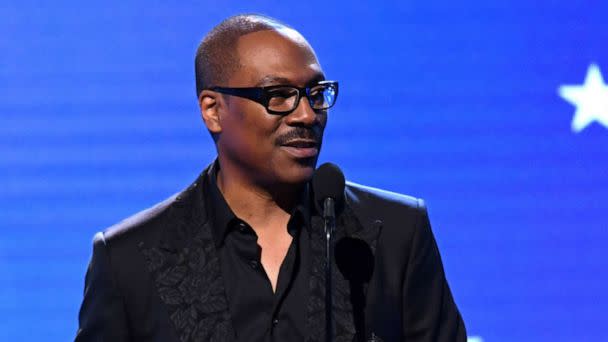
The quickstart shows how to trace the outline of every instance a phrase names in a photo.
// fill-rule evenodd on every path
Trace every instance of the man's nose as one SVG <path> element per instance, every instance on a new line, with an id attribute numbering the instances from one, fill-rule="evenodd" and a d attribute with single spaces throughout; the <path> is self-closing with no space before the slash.
<path id="1" fill-rule="evenodd" d="M 298 125 L 312 126 L 316 124 L 320 123 L 319 115 L 311 106 L 307 97 L 303 96 L 294 111 L 286 116 L 285 120 L 287 124 L 294 125 Z"/>

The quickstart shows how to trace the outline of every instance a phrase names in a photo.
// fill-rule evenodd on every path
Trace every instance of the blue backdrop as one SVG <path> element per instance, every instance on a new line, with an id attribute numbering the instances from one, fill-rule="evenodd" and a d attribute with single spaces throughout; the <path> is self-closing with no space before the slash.
<path id="1" fill-rule="evenodd" d="M 328 78 L 340 80 L 340 99 L 330 114 L 322 161 L 336 161 L 352 181 L 425 198 L 451 287 L 471 336 L 484 341 L 608 341 L 606 329 L 608 212 L 608 90 L 601 76 L 608 81 L 608 4 L 604 1 L 397 1 L 393 2 L 307 1 L 264 2 L 260 1 L 129 1 L 53 2 L 23 0 L 0 3 L 0 341 L 64 341 L 73 339 L 93 233 L 186 187 L 215 155 L 212 144 L 199 116 L 193 81 L 193 55 L 199 41 L 211 27 L 230 14 L 255 11 L 278 17 L 301 31 L 315 48 Z M 579 124 L 572 127 L 576 112 Z"/>

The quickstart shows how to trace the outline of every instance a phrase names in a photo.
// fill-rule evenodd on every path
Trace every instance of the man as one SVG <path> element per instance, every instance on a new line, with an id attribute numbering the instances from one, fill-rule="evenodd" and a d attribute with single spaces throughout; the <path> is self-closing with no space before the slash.
<path id="1" fill-rule="evenodd" d="M 324 339 L 324 242 L 322 221 L 311 202 L 312 193 L 308 184 L 315 168 L 329 109 L 335 102 L 338 92 L 338 82 L 327 81 L 313 49 L 297 31 L 271 18 L 257 15 L 241 15 L 226 19 L 209 33 L 199 47 L 195 61 L 198 98 L 202 117 L 216 144 L 218 157 L 187 190 L 96 235 L 93 254 L 88 270 L 76 341 L 320 341 Z M 344 208 L 337 220 L 334 306 L 335 341 L 466 341 L 466 334 L 463 322 L 450 293 L 422 200 L 348 183 Z"/>

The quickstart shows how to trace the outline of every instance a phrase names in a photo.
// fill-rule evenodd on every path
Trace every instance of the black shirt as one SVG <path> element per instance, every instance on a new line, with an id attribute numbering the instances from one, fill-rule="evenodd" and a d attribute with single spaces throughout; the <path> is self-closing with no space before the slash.
<path id="1" fill-rule="evenodd" d="M 210 215 L 212 230 L 220 261 L 220 266 L 225 286 L 229 309 L 238 341 L 302 341 L 306 335 L 306 310 L 308 298 L 308 279 L 310 272 L 310 201 L 307 188 L 303 193 L 300 201 L 293 211 L 287 226 L 288 233 L 293 237 L 292 242 L 280 268 L 275 293 L 261 263 L 261 249 L 257 243 L 257 236 L 254 230 L 244 221 L 235 215 L 225 200 L 217 185 L 217 170 L 208 179 L 206 198 L 208 211 Z"/>

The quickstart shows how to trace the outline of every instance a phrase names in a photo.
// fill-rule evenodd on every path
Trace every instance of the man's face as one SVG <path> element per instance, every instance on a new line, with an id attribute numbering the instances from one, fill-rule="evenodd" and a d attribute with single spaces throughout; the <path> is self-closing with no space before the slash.
<path id="1" fill-rule="evenodd" d="M 223 95 L 225 106 L 220 114 L 221 130 L 218 141 L 218 149 L 223 169 L 227 166 L 258 184 L 269 185 L 302 183 L 310 179 L 315 167 L 327 118 L 326 111 L 314 111 L 304 96 L 294 111 L 286 115 L 269 114 L 264 106 L 254 101 L 230 95 Z M 300 87 L 310 86 L 325 78 L 314 53 L 306 41 L 293 30 L 280 31 L 261 31 L 245 35 L 240 38 L 237 45 L 240 67 L 230 78 L 227 87 L 256 87 L 276 85 L 290 85 Z"/>

